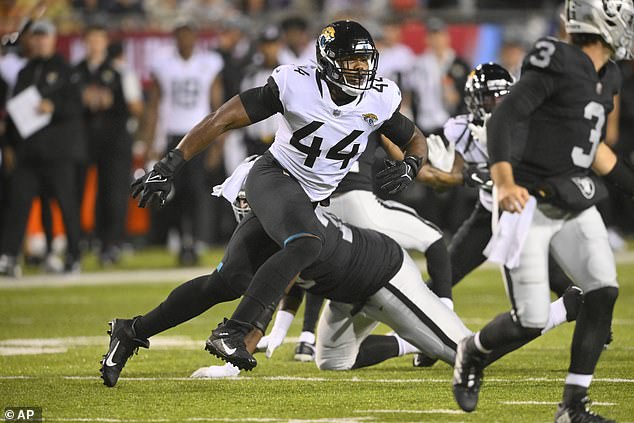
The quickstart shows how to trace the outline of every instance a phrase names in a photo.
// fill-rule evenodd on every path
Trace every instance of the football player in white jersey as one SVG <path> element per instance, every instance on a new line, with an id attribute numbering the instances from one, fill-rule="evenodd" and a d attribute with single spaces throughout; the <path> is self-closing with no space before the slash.
<path id="1" fill-rule="evenodd" d="M 404 150 L 404 160 L 393 162 L 376 176 L 383 189 L 392 194 L 402 191 L 414 180 L 427 155 L 426 139 L 413 123 L 399 112 L 401 98 L 399 88 L 391 81 L 376 77 L 378 54 L 372 38 L 365 28 L 353 21 L 337 21 L 325 27 L 319 36 L 316 45 L 317 67 L 279 66 L 264 86 L 246 91 L 233 98 L 190 130 L 177 146 L 155 165 L 153 170 L 133 183 L 133 196 L 140 196 L 139 204 L 142 208 L 154 196 L 164 203 L 177 171 L 190 159 L 209 145 L 220 135 L 228 130 L 243 127 L 280 113 L 282 117 L 273 146 L 250 168 L 245 187 L 252 211 L 267 235 L 282 247 L 258 269 L 249 288 L 231 319 L 214 330 L 207 344 L 211 353 L 250 369 L 258 363 L 245 348 L 244 338 L 268 305 L 277 302 L 294 277 L 318 257 L 323 243 L 320 225 L 314 212 L 315 205 L 326 201 L 366 147 L 369 134 L 378 130 Z"/>
<path id="2" fill-rule="evenodd" d="M 180 22 L 173 31 L 176 48 L 166 56 L 157 58 L 151 65 L 152 84 L 149 91 L 149 99 L 144 131 L 146 140 L 153 143 L 152 153 L 172 150 L 188 130 L 222 103 L 222 87 L 220 75 L 224 65 L 222 58 L 218 53 L 201 51 L 195 47 L 196 32 L 189 22 Z M 208 201 L 204 160 L 202 154 L 183 167 L 183 177 L 175 183 L 175 195 L 169 206 L 154 215 L 154 229 L 160 232 L 167 232 L 169 225 L 176 225 L 179 232 L 181 248 L 178 261 L 183 265 L 191 265 L 197 262 L 195 247 L 206 213 L 205 201 Z M 164 130 L 167 140 L 155 137 L 157 125 Z"/>

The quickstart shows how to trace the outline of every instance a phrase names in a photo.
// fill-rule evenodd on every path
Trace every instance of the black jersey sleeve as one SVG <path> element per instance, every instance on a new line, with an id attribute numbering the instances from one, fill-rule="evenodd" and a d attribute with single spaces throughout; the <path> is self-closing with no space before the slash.
<path id="1" fill-rule="evenodd" d="M 283 113 L 284 109 L 279 97 L 279 89 L 274 79 L 269 76 L 266 85 L 247 90 L 239 94 L 240 99 L 252 123 L 261 121 L 277 113 Z"/>
<path id="2" fill-rule="evenodd" d="M 511 160 L 511 143 L 515 126 L 520 123 L 527 120 L 530 116 L 555 89 L 556 77 L 551 74 L 537 71 L 527 70 L 519 81 L 513 86 L 511 91 L 500 105 L 496 107 L 487 123 L 487 147 L 490 160 L 490 164 Z"/>
<path id="3" fill-rule="evenodd" d="M 413 122 L 405 116 L 397 109 L 391 117 L 380 127 L 379 131 L 388 138 L 395 144 L 402 147 L 408 144 L 414 133 L 415 126 Z"/>

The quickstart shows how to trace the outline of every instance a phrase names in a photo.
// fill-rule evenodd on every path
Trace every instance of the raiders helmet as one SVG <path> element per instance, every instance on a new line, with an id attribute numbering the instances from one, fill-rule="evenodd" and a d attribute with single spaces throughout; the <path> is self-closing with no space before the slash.
<path id="1" fill-rule="evenodd" d="M 249 203 L 247 202 L 246 195 L 244 190 L 240 190 L 236 199 L 232 204 L 233 213 L 237 222 L 240 223 L 244 218 L 251 210 Z"/>
<path id="2" fill-rule="evenodd" d="M 475 121 L 483 122 L 487 114 L 491 113 L 495 106 L 503 96 L 509 93 L 510 87 L 514 84 L 514 79 L 506 69 L 499 65 L 494 63 L 487 63 L 479 65 L 469 73 L 465 87 L 465 103 L 469 112 L 472 114 Z"/>
<path id="3" fill-rule="evenodd" d="M 614 51 L 613 59 L 619 60 L 632 58 L 632 41 L 634 37 L 634 5 L 633 0 L 566 0 L 564 18 L 566 31 L 570 34 L 583 33 L 599 35 Z"/>
<path id="4" fill-rule="evenodd" d="M 357 96 L 366 90 L 370 89 L 376 75 L 379 55 L 372 38 L 368 31 L 357 22 L 347 20 L 334 22 L 323 28 L 316 42 L 316 49 L 317 67 L 327 80 L 339 87 L 347 94 Z M 362 60 L 367 63 L 367 69 L 361 70 L 355 69 L 351 59 Z"/>

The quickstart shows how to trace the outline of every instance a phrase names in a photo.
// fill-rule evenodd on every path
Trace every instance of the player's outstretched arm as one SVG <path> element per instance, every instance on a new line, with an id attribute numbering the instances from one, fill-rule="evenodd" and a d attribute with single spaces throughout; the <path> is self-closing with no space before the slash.
<path id="1" fill-rule="evenodd" d="M 242 102 L 241 98 L 237 95 L 232 98 L 222 105 L 217 111 L 213 112 L 207 116 L 188 132 L 179 143 L 176 148 L 182 152 L 185 160 L 188 160 L 203 150 L 222 134 L 230 130 L 247 126 L 252 123 Z"/>

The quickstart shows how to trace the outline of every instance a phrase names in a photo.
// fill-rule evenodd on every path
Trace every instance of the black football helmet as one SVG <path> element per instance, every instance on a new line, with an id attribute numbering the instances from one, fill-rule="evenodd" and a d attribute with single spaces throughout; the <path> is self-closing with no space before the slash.
<path id="1" fill-rule="evenodd" d="M 327 80 L 339 87 L 347 94 L 357 96 L 366 90 L 370 89 L 375 78 L 378 65 L 379 54 L 372 38 L 368 31 L 357 22 L 347 20 L 332 23 L 323 28 L 316 42 L 316 55 L 318 68 Z M 365 65 L 359 65 L 358 62 L 365 63 Z"/>
<path id="2" fill-rule="evenodd" d="M 502 97 L 509 93 L 510 89 L 514 82 L 514 79 L 506 69 L 495 63 L 481 64 L 471 71 L 465 85 L 465 103 L 469 112 L 473 115 L 474 120 L 481 122 L 485 120 L 485 116 L 490 113 Z"/>

